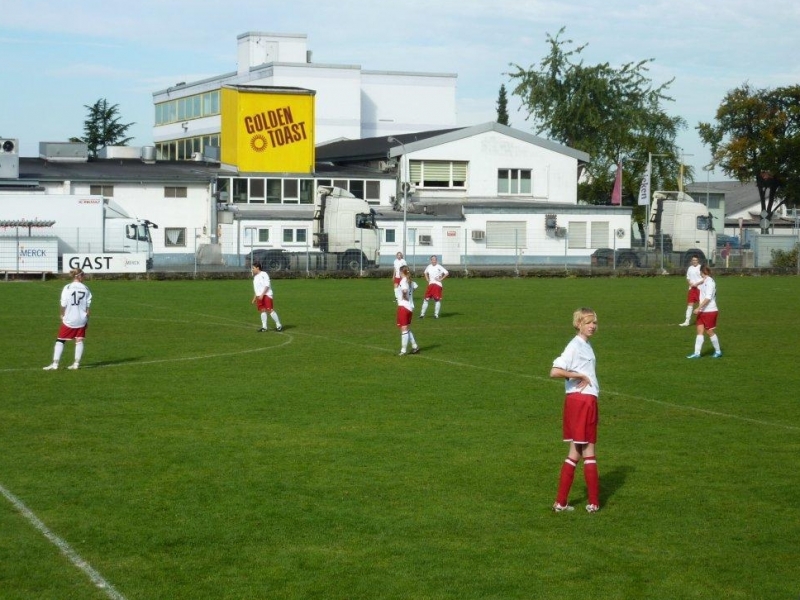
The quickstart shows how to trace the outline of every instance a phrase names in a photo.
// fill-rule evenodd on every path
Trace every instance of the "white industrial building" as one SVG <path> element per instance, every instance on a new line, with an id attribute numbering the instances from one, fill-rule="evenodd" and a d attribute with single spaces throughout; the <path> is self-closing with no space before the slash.
<path id="1" fill-rule="evenodd" d="M 341 139 L 356 139 L 449 128 L 456 125 L 456 89 L 457 75 L 444 73 L 405 72 L 366 70 L 357 65 L 341 65 L 313 62 L 305 34 L 289 34 L 248 32 L 238 36 L 237 71 L 194 82 L 182 82 L 153 94 L 155 117 L 153 136 L 159 159 L 190 159 L 196 153 L 203 152 L 206 146 L 219 147 L 221 127 L 219 92 L 223 85 L 306 88 L 316 91 L 315 142 L 319 144 Z"/>

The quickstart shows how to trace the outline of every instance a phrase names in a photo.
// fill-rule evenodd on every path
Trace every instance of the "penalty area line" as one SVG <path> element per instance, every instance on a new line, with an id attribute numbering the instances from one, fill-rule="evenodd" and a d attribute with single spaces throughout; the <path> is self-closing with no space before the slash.
<path id="1" fill-rule="evenodd" d="M 111 600 L 125 600 L 125 597 L 121 594 L 96 570 L 90 565 L 64 540 L 53 532 L 19 499 L 0 483 L 0 493 L 16 508 L 18 512 L 48 540 L 60 550 L 74 566 L 85 573 L 90 579 L 94 586 L 103 591 Z"/>

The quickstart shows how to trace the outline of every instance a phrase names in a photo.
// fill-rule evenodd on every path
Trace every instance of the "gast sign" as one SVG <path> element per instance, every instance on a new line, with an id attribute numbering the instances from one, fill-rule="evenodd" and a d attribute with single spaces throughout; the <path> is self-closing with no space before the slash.
<path id="1" fill-rule="evenodd" d="M 129 254 L 65 254 L 63 258 L 62 271 L 66 273 L 73 269 L 79 268 L 88 273 L 146 273 L 147 253 L 131 253 Z"/>

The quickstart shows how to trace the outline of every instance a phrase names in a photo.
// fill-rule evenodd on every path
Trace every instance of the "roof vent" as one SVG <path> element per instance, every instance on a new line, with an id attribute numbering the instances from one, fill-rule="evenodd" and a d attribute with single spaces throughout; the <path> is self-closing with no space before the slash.
<path id="1" fill-rule="evenodd" d="M 51 162 L 87 162 L 89 154 L 88 145 L 84 142 L 39 142 L 39 157 Z"/>

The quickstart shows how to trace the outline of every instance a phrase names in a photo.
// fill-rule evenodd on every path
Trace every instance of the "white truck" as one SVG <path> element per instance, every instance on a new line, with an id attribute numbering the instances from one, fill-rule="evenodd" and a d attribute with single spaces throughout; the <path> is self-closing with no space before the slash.
<path id="1" fill-rule="evenodd" d="M 158 227 L 149 221 L 132 217 L 110 198 L 90 195 L 69 195 L 34 193 L 0 193 L 0 270 L 19 272 L 67 272 L 72 268 L 79 267 L 85 271 L 106 272 L 141 272 L 152 266 L 153 246 L 149 228 Z"/>
<path id="2" fill-rule="evenodd" d="M 592 264 L 596 266 L 615 266 L 623 268 L 642 267 L 648 268 L 668 265 L 685 267 L 689 265 L 692 257 L 696 256 L 703 262 L 714 261 L 716 254 L 716 232 L 712 224 L 713 219 L 706 206 L 697 202 L 686 193 L 673 191 L 655 191 L 650 208 L 646 239 L 642 239 L 641 233 L 634 223 L 631 237 L 632 243 L 630 247 L 604 248 L 592 253 Z"/>
<path id="3" fill-rule="evenodd" d="M 312 244 L 310 250 L 288 251 L 281 249 L 264 249 L 252 248 L 246 259 L 246 266 L 257 261 L 270 271 L 291 269 L 334 270 L 359 271 L 377 266 L 379 259 L 379 231 L 374 211 L 365 200 L 358 198 L 346 190 L 332 186 L 319 186 L 315 200 L 312 229 Z"/>

